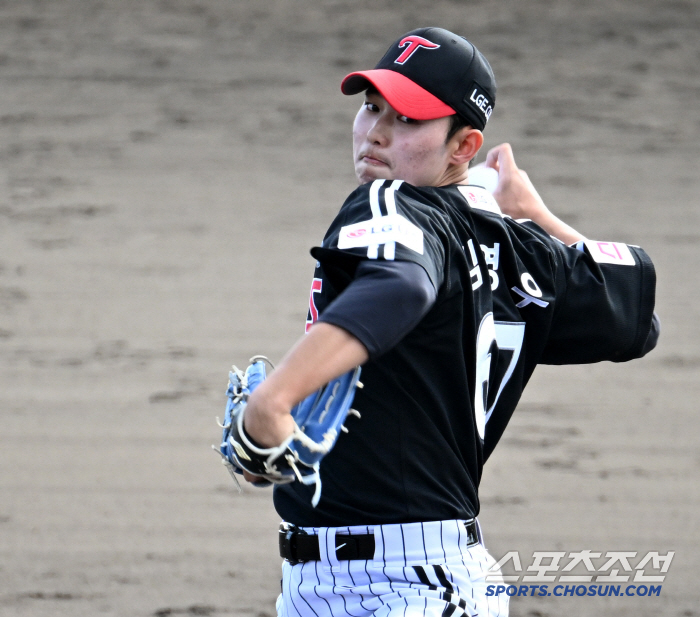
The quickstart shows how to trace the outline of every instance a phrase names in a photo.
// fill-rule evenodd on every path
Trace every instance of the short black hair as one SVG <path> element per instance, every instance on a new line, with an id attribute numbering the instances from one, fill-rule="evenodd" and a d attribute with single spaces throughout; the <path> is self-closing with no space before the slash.
<path id="1" fill-rule="evenodd" d="M 468 121 L 458 114 L 453 114 L 455 115 L 450 116 L 450 126 L 447 133 L 446 139 L 446 143 L 461 129 L 465 127 L 472 127 Z"/>

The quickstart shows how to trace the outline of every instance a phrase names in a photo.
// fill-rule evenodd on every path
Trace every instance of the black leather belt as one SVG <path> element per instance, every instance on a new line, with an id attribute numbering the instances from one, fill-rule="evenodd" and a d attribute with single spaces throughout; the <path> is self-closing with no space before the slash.
<path id="1" fill-rule="evenodd" d="M 303 562 L 320 560 L 319 536 L 310 534 L 293 525 L 282 523 L 279 530 L 279 542 L 280 556 L 288 561 L 293 565 Z M 336 534 L 335 538 L 336 548 L 336 556 L 339 561 L 352 560 L 373 560 L 375 551 L 375 540 L 373 534 L 355 535 Z M 471 547 L 479 543 L 476 519 L 464 522 L 467 533 L 467 546 Z"/>

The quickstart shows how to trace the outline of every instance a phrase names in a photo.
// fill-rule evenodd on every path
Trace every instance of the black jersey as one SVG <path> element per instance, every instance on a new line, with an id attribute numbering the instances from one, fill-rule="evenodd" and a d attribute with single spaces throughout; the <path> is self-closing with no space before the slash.
<path id="1" fill-rule="evenodd" d="M 397 523 L 470 518 L 479 513 L 478 488 L 484 463 L 498 442 L 537 363 L 565 364 L 629 360 L 645 353 L 652 324 L 656 272 L 643 249 L 618 243 L 587 241 L 576 247 L 567 247 L 530 221 L 516 221 L 502 215 L 491 194 L 474 186 L 416 187 L 403 182 L 378 180 L 354 190 L 327 231 L 322 246 L 311 249 L 316 261 L 307 328 L 349 284 L 360 260 L 408 260 L 423 267 L 438 291 L 435 303 L 414 329 L 389 351 L 368 361 L 362 368 L 363 389 L 357 391 L 353 406 L 361 412 L 362 419 L 348 419 L 349 433 L 343 435 L 321 465 L 322 497 L 316 509 L 309 504 L 313 488 L 294 483 L 275 487 L 275 507 L 284 520 L 301 526 L 335 526 Z"/>

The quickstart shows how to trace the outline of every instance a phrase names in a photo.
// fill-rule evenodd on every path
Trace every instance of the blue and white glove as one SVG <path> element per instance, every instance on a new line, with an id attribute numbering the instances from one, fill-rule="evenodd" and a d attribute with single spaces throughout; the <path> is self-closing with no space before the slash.
<path id="1" fill-rule="evenodd" d="M 317 505 L 321 495 L 320 464 L 323 458 L 334 446 L 349 414 L 360 416 L 359 412 L 351 408 L 356 388 L 363 385 L 358 381 L 361 370 L 359 366 L 335 379 L 296 405 L 291 412 L 295 422 L 294 432 L 280 445 L 270 448 L 262 448 L 252 440 L 245 431 L 243 422 L 248 398 L 266 377 L 265 357 L 254 356 L 245 372 L 234 366 L 229 375 L 228 397 L 223 428 L 222 440 L 218 450 L 224 463 L 238 485 L 236 474 L 242 474 L 244 470 L 261 478 L 257 485 L 282 484 L 297 481 L 307 485 L 315 484 L 316 488 L 312 500 L 313 507 Z"/>

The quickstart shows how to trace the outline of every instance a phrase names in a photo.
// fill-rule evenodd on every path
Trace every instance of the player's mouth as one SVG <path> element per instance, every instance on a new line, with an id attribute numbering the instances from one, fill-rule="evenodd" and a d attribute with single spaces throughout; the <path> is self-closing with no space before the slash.
<path id="1" fill-rule="evenodd" d="M 360 161 L 373 166 L 389 166 L 389 164 L 385 161 L 372 156 L 366 155 L 360 155 Z"/>

